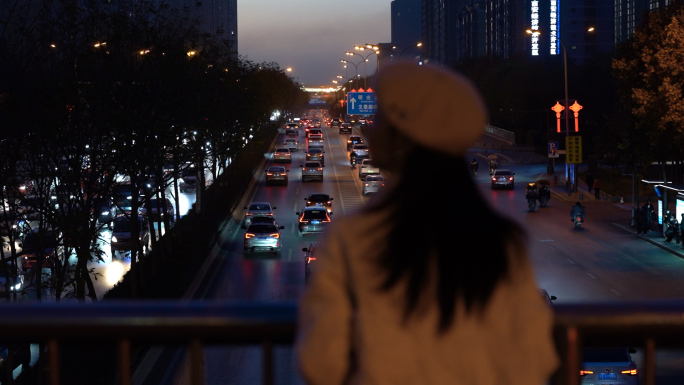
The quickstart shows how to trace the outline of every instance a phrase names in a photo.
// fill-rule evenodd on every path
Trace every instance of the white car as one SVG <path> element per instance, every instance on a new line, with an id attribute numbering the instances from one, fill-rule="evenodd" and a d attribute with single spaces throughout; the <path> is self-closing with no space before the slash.
<path id="1" fill-rule="evenodd" d="M 385 180 L 381 175 L 377 174 L 373 174 L 365 177 L 362 188 L 362 194 L 365 195 L 378 192 L 381 188 L 385 186 Z"/>
<path id="2" fill-rule="evenodd" d="M 280 148 L 276 148 L 273 154 L 273 161 L 276 163 L 291 163 L 291 152 L 290 148 L 284 147 Z"/>
<path id="3" fill-rule="evenodd" d="M 297 152 L 299 143 L 297 139 L 293 138 L 287 138 L 282 142 L 282 147 L 289 148 L 291 152 Z"/>
<path id="4" fill-rule="evenodd" d="M 370 159 L 363 159 L 359 165 L 359 170 L 358 175 L 359 173 L 359 179 L 364 180 L 365 177 L 372 174 L 377 174 L 381 173 L 379 168 L 372 165 L 372 160 Z"/>

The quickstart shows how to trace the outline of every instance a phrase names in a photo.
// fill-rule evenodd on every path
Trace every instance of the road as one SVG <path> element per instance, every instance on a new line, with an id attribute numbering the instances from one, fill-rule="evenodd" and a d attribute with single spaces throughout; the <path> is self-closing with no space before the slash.
<path id="1" fill-rule="evenodd" d="M 545 164 L 507 164 L 516 174 L 515 190 L 491 190 L 488 173 L 480 172 L 476 180 L 482 192 L 496 209 L 521 224 L 528 234 L 530 256 L 533 262 L 539 286 L 558 298 L 556 303 L 615 301 L 642 299 L 684 299 L 684 260 L 634 236 L 614 224 L 629 218 L 629 208 L 616 204 L 598 201 L 586 201 L 587 220 L 581 229 L 575 230 L 569 216 L 570 207 L 576 202 L 560 200 L 555 194 L 548 206 L 529 213 L 524 195 L 525 184 L 536 179 L 546 168 Z M 302 207 L 307 194 L 315 192 L 327 193 L 333 196 L 334 220 L 338 216 L 358 209 L 367 198 L 361 197 L 361 183 L 350 170 L 343 141 L 336 128 L 324 128 L 326 159 L 323 182 L 301 183 L 299 165 L 303 163 L 305 145 L 294 155 L 292 164 L 288 165 L 290 182 L 287 186 L 264 186 L 262 172 L 256 175 L 255 184 L 246 191 L 243 207 L 252 201 L 268 201 L 277 208 L 275 214 L 277 221 L 285 227 L 282 236 L 284 246 L 281 257 L 268 253 L 243 254 L 242 241 L 244 230 L 239 227 L 242 211 L 223 229 L 214 267 L 198 296 L 208 299 L 262 301 L 297 301 L 304 288 L 304 263 L 302 249 L 321 235 L 314 235 L 298 238 L 296 231 L 296 211 Z M 261 377 L 261 351 L 259 347 L 211 347 L 206 350 L 206 384 L 259 384 Z M 166 353 L 163 369 L 156 369 L 154 381 L 149 380 L 145 383 L 180 384 L 187 380 L 182 353 Z M 301 384 L 295 372 L 295 359 L 291 347 L 282 347 L 275 351 L 275 370 L 276 384 Z M 658 354 L 658 384 L 682 383 L 681 355 L 666 352 Z M 269 163 L 270 154 L 265 154 L 263 170 Z M 430 202 L 416 202 L 415 210 Z M 640 361 L 641 355 L 636 353 L 635 359 Z M 449 202 L 455 204 L 467 204 L 467 202 Z M 477 155 L 471 152 L 466 159 Z"/>

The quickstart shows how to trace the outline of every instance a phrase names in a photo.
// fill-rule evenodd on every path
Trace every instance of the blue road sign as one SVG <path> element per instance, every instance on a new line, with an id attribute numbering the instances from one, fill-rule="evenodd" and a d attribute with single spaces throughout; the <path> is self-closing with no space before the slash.
<path id="1" fill-rule="evenodd" d="M 352 115 L 372 115 L 376 114 L 377 104 L 375 92 L 347 92 L 347 114 Z"/>

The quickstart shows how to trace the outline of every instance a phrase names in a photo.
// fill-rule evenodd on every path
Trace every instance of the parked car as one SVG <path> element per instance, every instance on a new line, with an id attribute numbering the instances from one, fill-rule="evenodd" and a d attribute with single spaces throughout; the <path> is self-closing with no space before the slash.
<path id="1" fill-rule="evenodd" d="M 159 220 L 161 214 L 161 219 L 168 218 L 171 223 L 175 220 L 175 210 L 173 204 L 169 198 L 164 198 L 163 201 L 154 197 L 150 199 L 150 204 L 149 208 L 145 202 L 141 210 L 141 214 L 146 215 L 150 220 L 157 221 Z"/>
<path id="2" fill-rule="evenodd" d="M 251 222 L 251 218 L 258 216 L 274 216 L 273 210 L 277 209 L 268 202 L 253 202 L 247 207 L 243 207 L 246 211 L 242 227 L 247 228 Z"/>
<path id="3" fill-rule="evenodd" d="M 270 166 L 266 171 L 265 181 L 267 185 L 278 183 L 286 185 L 288 184 L 288 174 L 289 170 L 285 169 L 285 167 L 281 166 Z"/>
<path id="4" fill-rule="evenodd" d="M 273 157 L 273 161 L 276 163 L 290 163 L 292 162 L 291 157 L 291 152 L 290 148 L 284 147 L 280 147 L 282 148 L 276 148 L 274 151 Z"/>
<path id="5" fill-rule="evenodd" d="M 332 214 L 332 202 L 333 198 L 327 194 L 321 193 L 313 193 L 308 195 L 308 197 L 304 198 L 307 207 L 312 206 L 318 206 L 325 207 L 329 214 Z"/>
<path id="6" fill-rule="evenodd" d="M 324 179 L 323 172 L 323 166 L 321 162 L 315 161 L 311 161 L 309 162 L 305 162 L 305 164 L 300 166 L 302 170 L 302 183 L 308 180 L 315 179 L 320 180 L 322 183 Z"/>
<path id="7" fill-rule="evenodd" d="M 301 212 L 297 212 L 298 220 L 298 236 L 301 237 L 304 235 L 312 233 L 322 233 L 331 221 L 331 219 L 327 211 L 324 207 L 316 206 L 304 207 Z"/>
<path id="8" fill-rule="evenodd" d="M 510 170 L 506 169 L 496 169 L 492 175 L 491 180 L 491 188 L 494 189 L 498 187 L 507 187 L 514 190 L 514 177 L 515 173 Z"/>
<path id="9" fill-rule="evenodd" d="M 373 174 L 371 175 L 367 175 L 364 180 L 362 188 L 362 194 L 365 195 L 378 192 L 381 188 L 385 186 L 385 180 L 381 175 L 377 174 Z"/>
<path id="10" fill-rule="evenodd" d="M 131 251 L 136 244 L 132 238 L 133 225 L 134 223 L 131 217 L 126 215 L 120 215 L 115 218 L 112 230 L 111 243 L 111 247 L 112 257 L 115 257 L 117 251 Z M 137 218 L 138 238 L 145 254 L 149 252 L 151 236 L 149 222 L 146 216 L 138 215 Z"/>
<path id="11" fill-rule="evenodd" d="M 306 155 L 306 161 L 318 161 L 322 163 L 320 164 L 324 164 L 324 155 L 325 151 L 321 148 L 318 147 L 308 148 Z"/>
<path id="12" fill-rule="evenodd" d="M 250 251 L 253 253 L 261 250 L 265 250 L 273 252 L 277 255 L 281 254 L 282 245 L 279 231 L 285 227 L 272 224 L 264 223 L 256 223 L 252 222 L 248 227 L 244 237 L 244 253 Z"/>

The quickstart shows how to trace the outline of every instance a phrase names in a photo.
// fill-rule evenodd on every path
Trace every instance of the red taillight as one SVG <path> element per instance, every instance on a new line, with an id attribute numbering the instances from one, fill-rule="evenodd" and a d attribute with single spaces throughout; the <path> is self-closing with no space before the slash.
<path id="1" fill-rule="evenodd" d="M 594 374 L 594 372 L 592 371 L 584 370 L 580 370 L 580 376 L 591 375 L 589 374 Z"/>
<path id="2" fill-rule="evenodd" d="M 629 370 L 624 370 L 620 373 L 629 375 L 633 376 L 636 376 L 637 374 L 637 369 L 633 369 Z"/>
<path id="3" fill-rule="evenodd" d="M 307 257 L 307 263 L 311 263 L 309 262 L 316 260 L 316 257 Z"/>
<path id="4" fill-rule="evenodd" d="M 300 218 L 299 221 L 301 223 L 308 223 L 309 221 L 302 218 Z"/>
<path id="5" fill-rule="evenodd" d="M 274 174 L 272 173 L 268 172 L 270 173 L 265 174 L 268 176 L 272 176 Z"/>
<path id="6" fill-rule="evenodd" d="M 492 177 L 492 181 L 496 181 L 497 179 L 494 177 Z"/>
<path id="7" fill-rule="evenodd" d="M 268 216 L 272 216 L 275 215 L 271 212 L 265 214 Z"/>
<path id="8" fill-rule="evenodd" d="M 256 236 L 255 234 L 251 233 L 246 233 L 245 235 L 245 239 L 248 239 Z"/>
<path id="9" fill-rule="evenodd" d="M 381 186 L 385 186 L 384 182 L 382 185 L 381 183 Z"/>
<path id="10" fill-rule="evenodd" d="M 277 239 L 281 236 L 280 235 L 279 233 L 271 233 L 273 234 L 269 234 L 269 236 Z"/>
<path id="11" fill-rule="evenodd" d="M 513 177 L 509 177 L 509 181 L 513 181 L 514 178 Z"/>
<path id="12" fill-rule="evenodd" d="M 247 216 L 251 216 L 254 214 L 252 213 L 248 212 L 244 214 Z"/>
<path id="13" fill-rule="evenodd" d="M 304 168 L 303 166 L 302 171 L 308 171 L 308 170 L 305 166 Z"/>
<path id="14" fill-rule="evenodd" d="M 322 168 L 318 167 L 320 168 L 317 168 L 318 171 L 322 171 Z"/>

